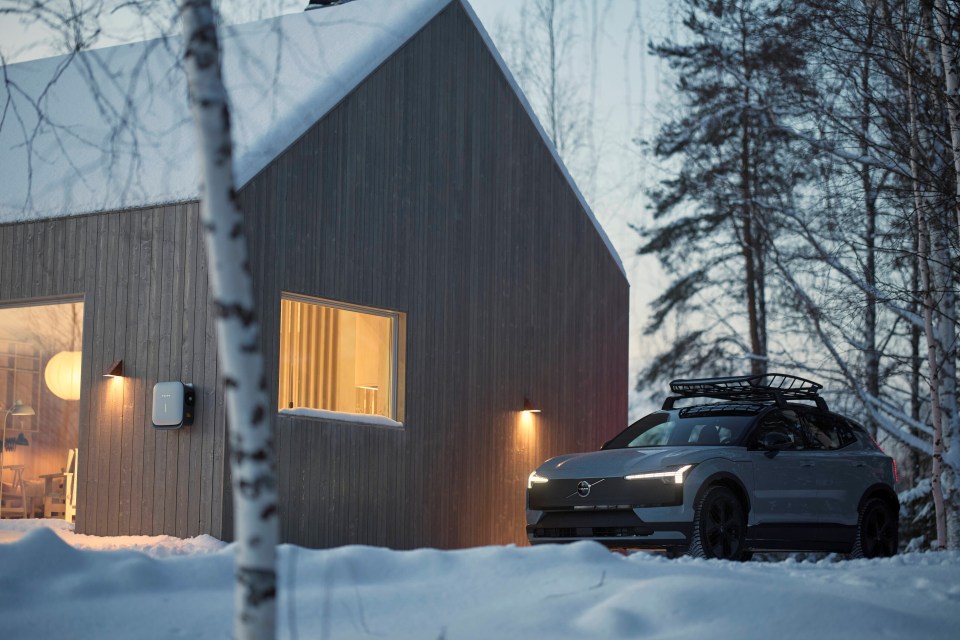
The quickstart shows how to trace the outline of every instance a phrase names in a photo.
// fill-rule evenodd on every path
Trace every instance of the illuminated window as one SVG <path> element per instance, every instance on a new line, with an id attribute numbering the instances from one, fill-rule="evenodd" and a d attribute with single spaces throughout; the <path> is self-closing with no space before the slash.
<path id="1" fill-rule="evenodd" d="M 84 306 L 82 301 L 46 300 L 0 305 L 0 420 L 2 427 L 0 454 L 1 480 L 0 517 L 41 517 L 73 520 L 75 513 L 75 463 L 79 437 L 83 322 Z"/>
<path id="2" fill-rule="evenodd" d="M 286 294 L 281 299 L 278 407 L 280 413 L 363 421 L 365 416 L 397 422 L 402 422 L 403 314 Z M 330 411 L 341 415 L 327 415 Z"/>

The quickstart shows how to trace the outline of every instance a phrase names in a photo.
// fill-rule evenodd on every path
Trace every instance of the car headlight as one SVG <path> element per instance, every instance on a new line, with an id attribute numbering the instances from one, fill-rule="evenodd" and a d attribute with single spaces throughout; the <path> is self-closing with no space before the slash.
<path id="1" fill-rule="evenodd" d="M 671 479 L 673 484 L 683 484 L 684 478 L 684 474 L 694 467 L 691 463 L 683 466 L 669 467 L 665 470 L 661 471 L 629 475 L 623 478 L 627 480 L 660 479 L 669 483 Z"/>
<path id="2" fill-rule="evenodd" d="M 536 471 L 534 471 L 528 476 L 527 489 L 531 490 L 534 484 L 540 484 L 548 482 L 548 479 L 538 475 Z"/>

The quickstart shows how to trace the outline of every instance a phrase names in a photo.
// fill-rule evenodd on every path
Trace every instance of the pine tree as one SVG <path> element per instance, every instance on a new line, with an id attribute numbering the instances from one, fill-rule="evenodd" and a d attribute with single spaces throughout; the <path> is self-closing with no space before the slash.
<path id="1" fill-rule="evenodd" d="M 806 22 L 786 5 L 752 0 L 684 0 L 687 42 L 664 42 L 651 47 L 654 53 L 666 61 L 678 76 L 677 89 L 682 102 L 678 116 L 661 129 L 652 146 L 656 156 L 677 167 L 677 177 L 663 181 L 652 193 L 653 224 L 638 229 L 644 241 L 638 253 L 657 255 L 673 280 L 656 302 L 647 333 L 665 330 L 667 319 L 674 318 L 681 329 L 672 349 L 660 354 L 641 376 L 641 385 L 676 373 L 724 374 L 740 368 L 736 360 L 748 359 L 752 374 L 766 372 L 768 332 L 768 303 L 767 261 L 769 245 L 777 236 L 778 212 L 793 201 L 793 194 L 807 177 L 799 146 L 777 126 L 777 122 L 797 117 L 796 106 L 813 92 L 805 74 L 805 61 L 797 35 Z M 703 325 L 688 327 L 691 316 Z"/>

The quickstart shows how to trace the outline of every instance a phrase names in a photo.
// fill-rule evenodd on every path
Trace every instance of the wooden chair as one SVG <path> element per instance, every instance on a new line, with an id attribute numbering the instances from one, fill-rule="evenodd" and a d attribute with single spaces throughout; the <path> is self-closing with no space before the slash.
<path id="1" fill-rule="evenodd" d="M 78 449 L 70 449 L 68 453 L 67 464 L 60 473 L 43 474 L 39 477 L 45 482 L 45 488 L 43 496 L 43 518 L 62 518 L 69 522 L 74 522 L 76 511 L 76 485 L 78 454 Z"/>
<path id="2" fill-rule="evenodd" d="M 12 516 L 23 518 L 27 518 L 27 499 L 25 485 L 23 478 L 24 465 L 4 465 L 0 478 L 0 514 L 0 518 Z M 2 475 L 9 471 L 12 475 L 11 482 L 6 482 Z"/>
<path id="3" fill-rule="evenodd" d="M 78 448 L 69 449 L 67 464 L 65 468 L 65 480 L 64 484 L 65 492 L 65 504 L 64 517 L 67 522 L 74 522 L 76 514 L 76 483 L 78 467 Z"/>

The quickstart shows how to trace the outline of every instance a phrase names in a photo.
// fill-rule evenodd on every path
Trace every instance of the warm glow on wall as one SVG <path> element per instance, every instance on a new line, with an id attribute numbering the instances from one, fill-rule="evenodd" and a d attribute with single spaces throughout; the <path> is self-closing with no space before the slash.
<path id="1" fill-rule="evenodd" d="M 513 414 L 516 418 L 513 440 L 513 448 L 519 452 L 529 452 L 534 450 L 536 445 L 537 428 L 537 423 L 539 420 L 538 414 L 528 411 L 520 411 Z"/>
<path id="2" fill-rule="evenodd" d="M 47 386 L 53 394 L 64 400 L 78 400 L 80 396 L 80 383 L 82 355 L 80 351 L 61 351 L 50 359 L 44 371 L 44 379 Z"/>
<path id="3" fill-rule="evenodd" d="M 533 412 L 527 411 L 522 411 L 520 414 L 519 421 L 521 428 L 529 430 L 533 428 L 535 423 L 535 417 Z"/>

